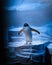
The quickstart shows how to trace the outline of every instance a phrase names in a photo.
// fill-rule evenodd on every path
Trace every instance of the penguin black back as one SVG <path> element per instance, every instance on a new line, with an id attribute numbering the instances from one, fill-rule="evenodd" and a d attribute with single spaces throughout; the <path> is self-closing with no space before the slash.
<path id="1" fill-rule="evenodd" d="M 24 23 L 24 27 L 30 26 L 26 23 Z"/>

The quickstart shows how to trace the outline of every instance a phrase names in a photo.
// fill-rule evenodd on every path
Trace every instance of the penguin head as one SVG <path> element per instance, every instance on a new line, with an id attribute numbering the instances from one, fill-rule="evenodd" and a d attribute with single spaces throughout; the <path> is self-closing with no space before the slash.
<path id="1" fill-rule="evenodd" d="M 26 23 L 24 23 L 24 27 L 30 26 Z"/>

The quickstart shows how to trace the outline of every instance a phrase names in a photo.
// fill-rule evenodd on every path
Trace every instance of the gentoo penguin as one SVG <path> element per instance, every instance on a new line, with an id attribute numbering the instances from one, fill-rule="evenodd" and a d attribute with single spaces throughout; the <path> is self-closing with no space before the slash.
<path id="1" fill-rule="evenodd" d="M 32 31 L 37 32 L 39 34 L 41 33 L 35 29 L 31 28 L 27 23 L 24 23 L 23 29 L 22 29 L 17 33 L 20 34 L 22 32 L 24 32 L 26 41 L 26 44 L 30 43 L 31 45 L 32 39 Z"/>

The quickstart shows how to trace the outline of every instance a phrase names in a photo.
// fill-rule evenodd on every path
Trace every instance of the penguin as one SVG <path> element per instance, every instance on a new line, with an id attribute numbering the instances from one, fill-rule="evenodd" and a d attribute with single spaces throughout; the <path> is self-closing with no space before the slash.
<path id="1" fill-rule="evenodd" d="M 41 33 L 35 29 L 31 28 L 28 23 L 24 23 L 23 28 L 24 29 L 22 29 L 18 32 L 18 36 L 21 32 L 24 32 L 26 41 L 26 44 L 30 43 L 31 45 L 32 41 L 32 31 L 37 32 L 39 34 Z"/>

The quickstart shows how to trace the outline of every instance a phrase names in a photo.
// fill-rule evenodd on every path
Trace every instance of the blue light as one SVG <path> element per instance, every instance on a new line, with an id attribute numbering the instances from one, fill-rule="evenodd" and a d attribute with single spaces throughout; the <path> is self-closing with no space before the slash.
<path id="1" fill-rule="evenodd" d="M 6 20 L 8 24 L 8 31 L 7 29 L 8 35 L 7 34 L 8 38 L 8 42 L 7 46 L 8 50 L 7 53 L 9 50 L 9 58 L 11 58 L 11 61 L 13 61 L 14 58 L 15 60 L 17 56 L 17 59 L 17 60 L 21 60 L 23 56 L 23 58 L 28 58 L 31 56 L 28 54 L 32 54 L 32 57 L 35 57 L 35 55 L 39 56 L 42 52 L 45 52 L 44 45 L 46 45 L 50 43 L 51 41 L 52 43 L 52 22 L 51 11 L 52 13 L 50 6 L 51 8 L 51 2 L 52 1 L 48 2 L 45 0 L 7 0 L 5 4 L 4 8 L 6 11 Z M 23 31 L 19 36 L 18 34 L 19 30 L 23 28 L 24 23 L 28 23 L 30 27 L 31 27 L 39 31 L 40 33 L 40 35 L 36 34 L 37 33 L 32 32 L 32 40 L 31 49 L 30 46 L 27 44 L 26 46 L 26 42 L 25 37 Z M 39 58 L 33 58 L 35 59 L 32 59 L 33 61 Z M 20 59 L 18 57 L 22 57 Z M 22 50 L 21 48 L 22 45 Z M 23 63 L 25 62 L 22 62 L 22 64 Z M 24 61 L 26 60 L 22 60 Z M 19 62 L 21 63 L 21 61 Z M 10 62 L 12 63 L 14 62 Z M 33 50 L 35 51 L 32 51 Z"/>
<path id="2" fill-rule="evenodd" d="M 49 6 L 47 4 L 35 3 L 21 3 L 23 4 L 15 5 L 6 7 L 4 8 L 8 10 L 12 10 L 23 11 L 30 10 L 34 10 L 42 8 L 45 8 Z"/>

